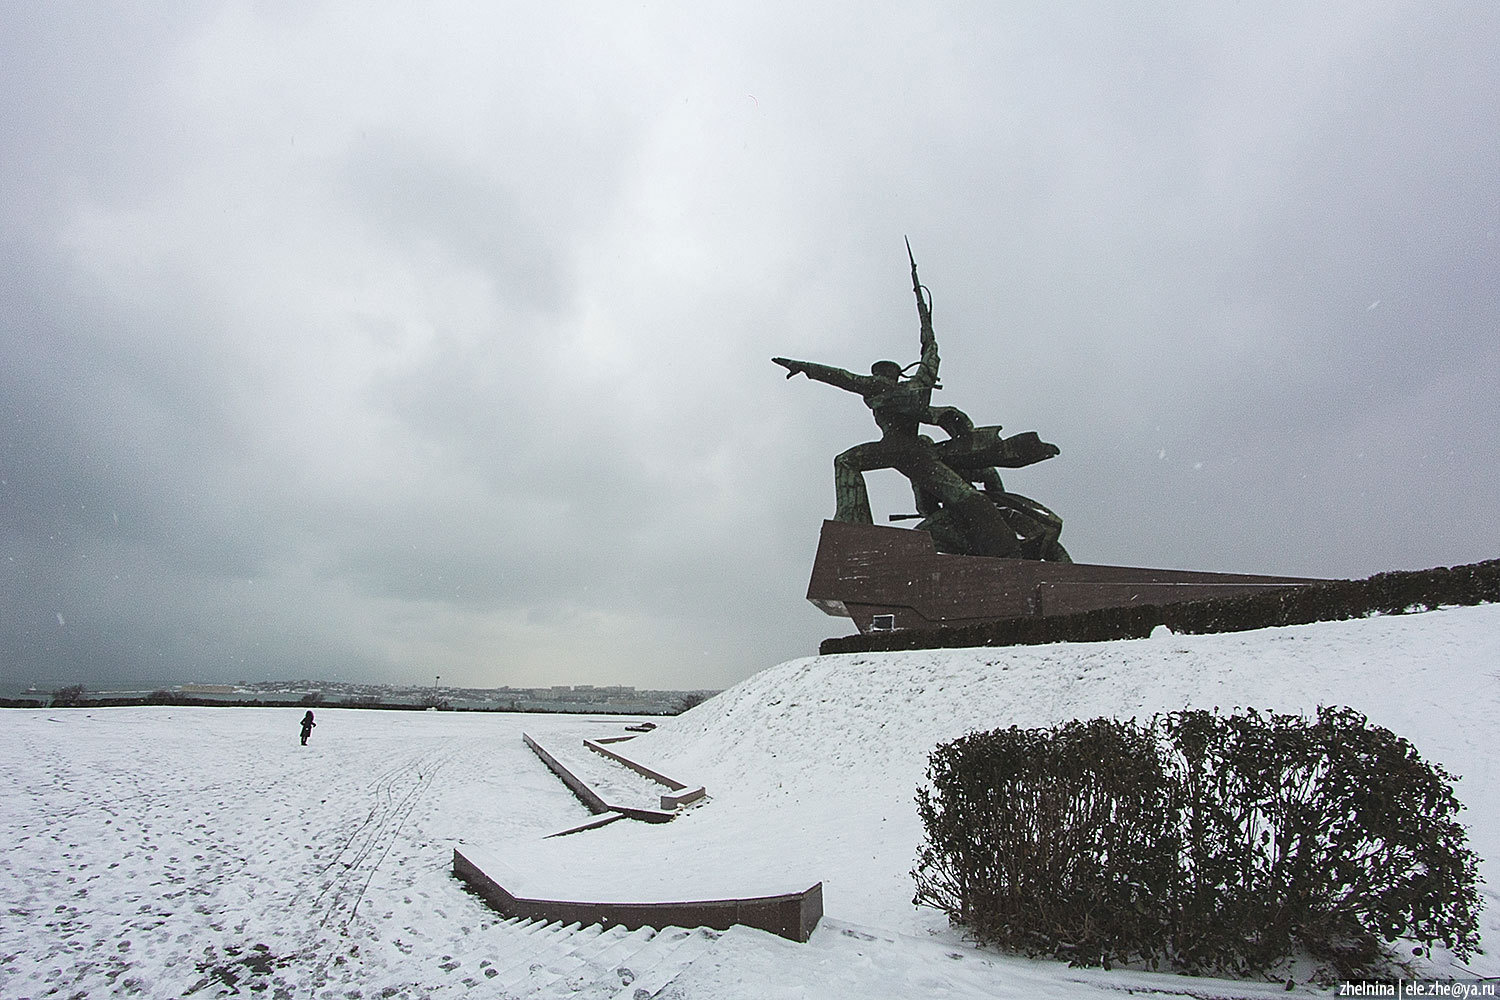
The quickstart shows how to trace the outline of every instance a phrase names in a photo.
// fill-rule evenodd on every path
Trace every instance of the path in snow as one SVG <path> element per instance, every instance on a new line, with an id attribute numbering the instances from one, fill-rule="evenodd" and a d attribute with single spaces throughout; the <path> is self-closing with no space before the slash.
<path id="1" fill-rule="evenodd" d="M 0 926 L 0 996 L 211 995 L 236 987 L 268 986 L 267 996 L 307 996 L 330 989 L 389 987 L 401 995 L 475 974 L 455 957 L 475 950 L 477 934 L 500 920 L 450 877 L 451 843 L 488 829 L 533 837 L 580 822 L 589 815 L 525 747 L 520 738 L 521 717 L 321 710 L 309 747 L 297 745 L 299 710 L 142 708 L 6 711 L 0 749 L 0 890 L 9 910 Z M 566 717 L 529 717 L 527 726 L 564 732 L 583 723 Z"/>

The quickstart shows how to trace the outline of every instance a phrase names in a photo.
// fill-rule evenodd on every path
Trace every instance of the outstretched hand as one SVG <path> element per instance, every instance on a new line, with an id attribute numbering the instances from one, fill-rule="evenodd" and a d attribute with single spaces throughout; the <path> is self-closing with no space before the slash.
<path id="1" fill-rule="evenodd" d="M 787 373 L 786 378 L 789 379 L 800 373 L 805 373 L 805 368 L 801 362 L 779 357 L 773 357 L 771 360 L 775 363 L 787 369 Z"/>
<path id="2" fill-rule="evenodd" d="M 792 378 L 793 375 L 807 375 L 807 363 L 804 361 L 794 361 L 789 358 L 770 358 L 786 370 L 786 378 Z"/>

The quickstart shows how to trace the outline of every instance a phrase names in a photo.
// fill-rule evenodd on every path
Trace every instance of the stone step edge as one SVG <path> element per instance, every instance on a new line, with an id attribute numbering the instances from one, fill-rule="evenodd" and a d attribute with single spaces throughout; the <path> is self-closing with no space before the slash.
<path id="1" fill-rule="evenodd" d="M 592 821 L 555 833 L 547 835 L 541 839 L 551 839 L 594 830 L 626 818 L 623 814 L 616 812 L 609 812 L 596 816 Z"/>
<path id="2" fill-rule="evenodd" d="M 602 744 L 612 741 L 584 739 L 584 744 L 590 750 L 627 767 L 645 777 L 669 788 L 671 792 L 661 796 L 661 808 L 667 811 L 706 797 L 706 788 L 700 785 L 690 788 L 687 784 L 664 775 Z"/>
<path id="3" fill-rule="evenodd" d="M 759 929 L 799 943 L 806 943 L 823 914 L 822 881 L 801 892 L 773 896 L 643 903 L 534 899 L 514 896 L 457 847 L 453 850 L 453 874 L 502 915 L 608 927 L 619 925 L 631 930 L 641 927 L 704 927 L 723 931 L 736 924 Z"/>
<path id="4" fill-rule="evenodd" d="M 615 812 L 636 820 L 654 823 L 670 822 L 676 815 L 675 811 L 658 810 L 610 804 L 603 799 L 601 795 L 543 748 L 534 738 L 523 732 L 523 740 L 542 761 L 574 794 L 590 811 L 596 814 Z"/>

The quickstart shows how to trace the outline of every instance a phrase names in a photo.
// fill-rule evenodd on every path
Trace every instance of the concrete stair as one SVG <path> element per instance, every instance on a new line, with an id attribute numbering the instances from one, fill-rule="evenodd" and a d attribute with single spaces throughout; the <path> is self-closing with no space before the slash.
<path id="1" fill-rule="evenodd" d="M 657 933 L 648 946 L 617 969 L 622 986 L 610 996 L 610 1000 L 646 1000 L 655 996 L 684 970 L 709 950 L 721 933 L 704 927 L 688 930 L 682 928 L 668 927 Z M 626 973 L 630 973 L 630 981 L 625 983 Z"/>
<path id="2" fill-rule="evenodd" d="M 514 1000 L 646 1000 L 654 996 L 711 947 L 721 933 L 707 928 L 686 929 L 671 926 L 660 930 L 645 927 L 631 931 L 619 926 L 604 929 L 597 924 L 585 927 L 517 918 L 504 921 L 485 932 L 482 945 L 467 956 L 473 962 L 460 994 L 442 991 L 444 996 L 500 998 Z"/>

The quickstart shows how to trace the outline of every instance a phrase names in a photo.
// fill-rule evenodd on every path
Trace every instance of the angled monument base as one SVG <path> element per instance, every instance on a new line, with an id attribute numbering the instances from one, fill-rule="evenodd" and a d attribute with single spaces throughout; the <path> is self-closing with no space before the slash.
<path id="1" fill-rule="evenodd" d="M 1323 582 L 1307 578 L 1217 573 L 1049 562 L 938 553 L 928 532 L 902 528 L 825 521 L 806 598 L 830 616 L 850 617 L 861 632 L 954 627 L 1017 617 L 1062 615 L 1107 608 L 1165 604 L 1250 593 L 1261 590 Z"/>

